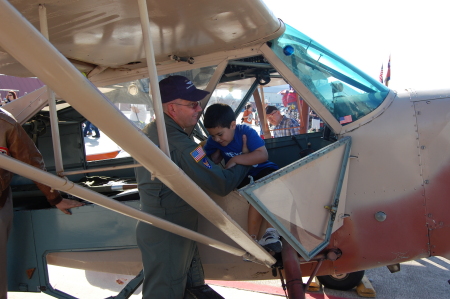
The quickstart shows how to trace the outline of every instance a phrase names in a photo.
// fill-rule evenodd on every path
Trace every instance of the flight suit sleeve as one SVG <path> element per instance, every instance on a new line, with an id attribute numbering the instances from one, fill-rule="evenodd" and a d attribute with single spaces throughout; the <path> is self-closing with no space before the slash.
<path id="1" fill-rule="evenodd" d="M 12 157 L 30 165 L 40 169 L 46 171 L 45 165 L 41 154 L 20 124 L 16 123 L 13 128 L 14 129 L 8 131 L 7 136 L 7 141 L 10 153 Z M 51 188 L 38 182 L 34 182 L 37 186 L 44 194 L 47 198 L 48 202 L 52 205 L 56 205 L 62 201 L 62 197 L 59 191 L 55 190 L 51 190 Z"/>
<path id="2" fill-rule="evenodd" d="M 209 159 L 201 146 L 194 144 L 185 148 L 180 152 L 177 163 L 182 170 L 198 185 L 202 188 L 217 194 L 221 196 L 225 196 L 236 188 L 246 176 L 251 167 L 249 166 L 237 165 L 229 169 L 223 169 L 222 166 L 215 164 Z"/>

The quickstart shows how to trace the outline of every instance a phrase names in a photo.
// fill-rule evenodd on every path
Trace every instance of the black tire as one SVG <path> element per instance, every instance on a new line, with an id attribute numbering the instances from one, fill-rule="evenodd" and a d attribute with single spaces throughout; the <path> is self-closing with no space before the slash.
<path id="1" fill-rule="evenodd" d="M 344 274 L 337 275 L 333 275 L 317 276 L 317 277 L 321 284 L 327 288 L 338 290 L 342 290 L 344 291 L 349 290 L 357 286 L 361 281 L 364 275 L 365 271 L 360 271 Z"/>

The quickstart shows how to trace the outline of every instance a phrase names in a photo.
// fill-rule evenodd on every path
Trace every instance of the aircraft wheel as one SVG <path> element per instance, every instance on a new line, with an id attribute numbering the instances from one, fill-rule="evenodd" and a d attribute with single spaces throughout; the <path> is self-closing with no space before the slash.
<path id="1" fill-rule="evenodd" d="M 349 290 L 357 286 L 361 281 L 364 275 L 365 270 L 349 273 L 340 274 L 332 275 L 317 276 L 318 280 L 326 287 L 331 289 L 340 290 Z"/>

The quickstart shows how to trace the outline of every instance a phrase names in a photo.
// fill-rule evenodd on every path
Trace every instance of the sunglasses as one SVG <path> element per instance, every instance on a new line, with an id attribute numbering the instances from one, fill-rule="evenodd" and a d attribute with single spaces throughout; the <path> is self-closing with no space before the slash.
<path id="1" fill-rule="evenodd" d="M 181 106 L 186 106 L 191 108 L 195 110 L 199 105 L 199 102 L 192 102 L 188 104 L 170 103 L 173 104 Z"/>

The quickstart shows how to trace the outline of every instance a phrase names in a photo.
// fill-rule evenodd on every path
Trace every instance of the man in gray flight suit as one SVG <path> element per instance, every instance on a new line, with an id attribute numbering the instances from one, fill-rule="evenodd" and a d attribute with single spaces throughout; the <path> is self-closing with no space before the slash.
<path id="1" fill-rule="evenodd" d="M 190 80 L 182 76 L 170 76 L 159 83 L 171 158 L 186 174 L 202 188 L 223 196 L 234 190 L 244 178 L 249 170 L 249 166 L 236 165 L 230 169 L 224 169 L 219 165 L 214 164 L 205 154 L 202 147 L 189 138 L 184 129 L 196 124 L 202 109 L 198 102 L 204 98 L 209 92 L 197 89 Z M 141 251 L 144 268 L 143 298 L 161 298 L 182 299 L 186 288 L 204 285 L 204 276 L 196 242 L 163 230 L 139 221 L 136 231 L 138 245 Z M 136 169 L 136 175 L 140 197 L 142 210 L 161 218 L 192 230 L 196 231 L 198 223 L 198 212 L 170 189 L 157 179 L 151 181 L 151 174 L 143 167 Z M 155 144 L 159 145 L 156 122 L 152 122 L 142 130 Z"/>

